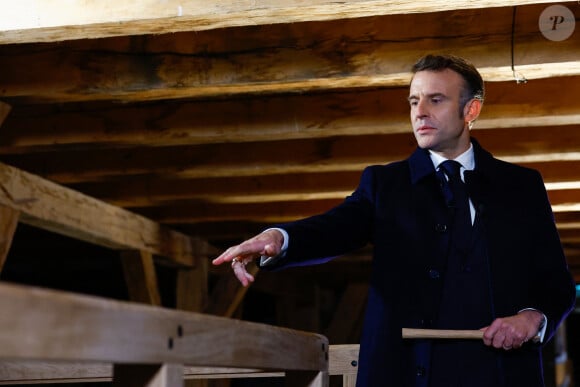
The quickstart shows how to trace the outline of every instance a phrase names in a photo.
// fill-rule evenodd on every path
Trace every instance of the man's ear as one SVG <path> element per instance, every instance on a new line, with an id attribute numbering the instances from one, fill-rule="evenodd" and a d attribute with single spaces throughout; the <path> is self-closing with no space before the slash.
<path id="1" fill-rule="evenodd" d="M 466 103 L 464 107 L 464 113 L 465 121 L 470 122 L 470 126 L 478 117 L 481 111 L 482 105 L 482 101 L 478 99 L 472 99 Z"/>

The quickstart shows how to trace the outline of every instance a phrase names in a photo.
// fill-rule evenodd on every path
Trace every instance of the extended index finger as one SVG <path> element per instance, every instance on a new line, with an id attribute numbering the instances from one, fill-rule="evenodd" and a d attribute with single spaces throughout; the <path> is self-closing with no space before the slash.
<path id="1" fill-rule="evenodd" d="M 230 262 L 239 255 L 239 245 L 228 248 L 227 250 L 226 250 L 220 255 L 212 261 L 212 264 L 217 265 L 219 265 L 226 262 Z"/>
<path id="2" fill-rule="evenodd" d="M 226 262 L 230 262 L 237 257 L 244 258 L 260 254 L 264 248 L 263 244 L 253 238 L 240 244 L 229 248 L 211 262 L 215 265 L 218 265 Z"/>

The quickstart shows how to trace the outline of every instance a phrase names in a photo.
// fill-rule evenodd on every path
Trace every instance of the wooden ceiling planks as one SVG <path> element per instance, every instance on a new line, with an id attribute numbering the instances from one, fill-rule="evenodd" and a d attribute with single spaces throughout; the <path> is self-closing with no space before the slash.
<path id="1" fill-rule="evenodd" d="M 84 40 L 38 45 L 5 46 L 4 70 L 0 75 L 3 96 L 38 103 L 110 100 L 127 102 L 240 95 L 339 90 L 357 88 L 407 86 L 410 77 L 408 69 L 417 58 L 427 51 L 448 51 L 470 58 L 481 70 L 487 81 L 510 81 L 515 78 L 511 66 L 511 50 L 513 9 L 505 7 L 442 12 L 437 13 L 437 23 L 432 22 L 434 15 L 429 13 L 377 16 L 363 19 L 340 19 L 323 23 L 317 22 L 263 25 L 198 32 L 100 39 L 88 43 Z M 575 53 L 575 41 L 567 40 L 554 44 L 537 32 L 537 20 L 545 5 L 520 7 L 514 27 L 514 65 L 528 79 L 580 74 L 580 61 Z"/>
<path id="2" fill-rule="evenodd" d="M 225 0 L 217 4 L 200 1 L 189 1 L 169 0 L 161 2 L 146 0 L 128 0 L 104 3 L 97 1 L 72 2 L 64 0 L 45 0 L 41 2 L 30 0 L 21 0 L 5 10 L 4 16 L 0 21 L 0 44 L 57 41 L 115 36 L 167 33 L 182 31 L 197 31 L 237 26 L 303 22 L 308 21 L 324 21 L 348 18 L 358 18 L 379 15 L 425 13 L 459 9 L 472 9 L 509 6 L 518 6 L 541 3 L 555 3 L 557 0 L 491 0 L 474 2 L 465 0 L 451 2 L 444 0 L 405 0 L 394 2 L 390 1 L 362 0 L 347 2 L 338 2 L 327 0 L 310 1 L 296 0 L 287 0 L 283 1 L 265 0 L 259 3 L 248 1 Z"/>

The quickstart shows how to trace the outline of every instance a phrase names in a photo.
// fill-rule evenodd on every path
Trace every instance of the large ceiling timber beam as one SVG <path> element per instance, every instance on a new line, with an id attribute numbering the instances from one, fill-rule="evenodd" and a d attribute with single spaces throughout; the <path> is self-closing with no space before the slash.
<path id="1" fill-rule="evenodd" d="M 445 10 L 514 6 L 542 3 L 546 4 L 560 2 L 556 0 L 493 0 L 483 1 L 459 0 L 455 1 L 441 0 L 367 1 L 341 2 L 322 0 L 311 4 L 298 0 L 288 0 L 284 1 L 266 0 L 260 2 L 227 0 L 222 1 L 218 4 L 201 1 L 191 1 L 167 0 L 162 2 L 147 0 L 127 0 L 104 3 L 98 0 L 87 1 L 47 0 L 41 2 L 30 0 L 21 0 L 4 9 L 0 20 L 0 44 L 57 41 L 127 35 L 135 35 L 165 33 L 193 30 L 197 31 L 235 26 L 285 23 L 365 17 L 379 15 L 434 12 Z"/>
<path id="2" fill-rule="evenodd" d="M 20 221 L 27 224 L 78 239 L 113 249 L 136 249 L 150 252 L 164 258 L 171 263 L 184 266 L 193 266 L 196 254 L 209 250 L 206 243 L 166 228 L 146 218 L 87 196 L 28 173 L 0 163 L 0 204 L 21 212 Z"/>
<path id="3" fill-rule="evenodd" d="M 233 204 L 229 203 L 211 204 L 200 202 L 189 202 L 168 207 L 158 207 L 140 208 L 135 210 L 166 224 L 173 224 L 207 222 L 217 222 L 225 220 L 232 221 L 248 221 L 270 223 L 277 223 L 289 221 L 320 213 L 327 210 L 340 203 L 341 199 L 325 199 L 321 200 L 299 201 L 289 201 L 282 203 L 239 203 Z"/>
<path id="4" fill-rule="evenodd" d="M 126 180 L 129 175 L 155 175 L 170 179 L 252 177 L 299 173 L 360 172 L 366 165 L 381 164 L 405 158 L 415 149 L 417 143 L 408 129 L 407 132 L 389 135 L 349 136 L 309 140 L 288 140 L 280 142 L 206 144 L 195 146 L 127 149 L 123 151 L 112 149 L 9 155 L 2 157 L 5 162 L 62 184 L 97 182 L 111 179 Z M 577 145 L 580 141 L 578 125 L 565 126 L 474 130 L 474 135 L 499 158 L 518 163 L 546 163 L 556 166 L 558 159 L 575 165 L 580 159 Z M 549 182 L 578 181 L 578 175 L 571 170 L 553 171 L 560 179 L 547 177 Z M 153 199 L 160 188 L 143 186 L 145 194 L 150 193 Z"/>
<path id="5" fill-rule="evenodd" d="M 257 93 L 280 93 L 352 88 L 401 86 L 409 83 L 411 65 L 426 52 L 437 50 L 456 53 L 473 61 L 487 81 L 505 81 L 514 79 L 511 63 L 512 8 L 494 8 L 456 12 L 442 12 L 434 24 L 432 14 L 401 15 L 370 19 L 367 24 L 348 19 L 331 22 L 324 26 L 274 25 L 246 28 L 242 31 L 221 30 L 205 32 L 202 37 L 189 33 L 168 36 L 151 36 L 134 45 L 126 38 L 92 42 L 73 42 L 48 46 L 23 54 L 19 46 L 3 46 L 0 64 L 4 71 L 0 74 L 1 96 L 28 102 L 111 100 L 136 101 Z M 580 74 L 580 62 L 574 37 L 558 43 L 547 40 L 538 31 L 538 16 L 546 6 L 519 7 L 515 37 L 514 63 L 519 74 L 529 79 Z M 246 37 L 246 41 L 225 38 L 233 34 Z M 414 25 L 410 32 L 401 30 L 400 25 Z M 453 25 L 443 31 L 440 25 Z M 292 36 L 290 40 L 279 36 Z"/>
<path id="6" fill-rule="evenodd" d="M 229 203 L 211 203 L 191 201 L 175 204 L 165 207 L 157 207 L 139 208 L 134 210 L 165 224 L 174 224 L 229 221 L 237 221 L 275 223 L 289 221 L 323 212 L 340 203 L 345 197 L 339 198 L 302 201 L 287 201 L 282 204 L 275 202 Z M 554 213 L 568 212 L 560 210 L 561 205 L 557 200 L 568 200 L 570 197 L 551 196 Z M 570 195 L 578 196 L 579 191 L 575 190 Z M 576 204 L 577 211 L 580 211 L 580 205 Z"/>
<path id="7" fill-rule="evenodd" d="M 81 184 L 79 190 L 108 203 L 125 208 L 162 206 L 185 200 L 195 200 L 210 203 L 255 203 L 336 199 L 346 198 L 356 187 L 362 172 L 336 172 L 304 174 L 274 175 L 255 177 L 236 177 L 220 179 L 159 180 L 154 184 L 148 184 L 149 178 L 130 179 L 127 181 Z M 547 189 L 553 204 L 575 203 L 580 201 L 580 173 L 578 179 L 567 183 L 547 183 Z M 546 165 L 545 171 L 553 169 Z"/>
<path id="8" fill-rule="evenodd" d="M 244 177 L 185 179 L 162 179 L 149 176 L 130 176 L 120 180 L 101 182 L 84 183 L 72 185 L 74 189 L 120 207 L 142 207 L 160 205 L 165 203 L 192 199 L 218 203 L 271 202 L 277 202 L 289 200 L 307 200 L 344 197 L 355 188 L 359 180 L 361 171 L 354 171 L 348 172 L 338 171 L 322 173 L 270 175 L 249 177 Z"/>
<path id="9" fill-rule="evenodd" d="M 370 163 L 384 163 L 389 159 L 404 158 L 416 147 L 411 135 L 398 134 L 379 136 L 340 137 L 325 141 L 320 140 L 313 144 L 289 141 L 282 145 L 272 144 L 272 149 L 288 149 L 295 163 L 306 165 L 315 161 L 315 155 L 318 151 L 320 160 L 327 158 L 329 163 L 335 160 L 342 169 L 321 173 L 315 172 L 304 174 L 282 174 L 247 176 L 229 176 L 222 178 L 208 176 L 191 179 L 163 179 L 150 175 L 125 176 L 121 179 L 73 184 L 71 188 L 121 207 L 142 207 L 159 205 L 167 202 L 191 199 L 219 203 L 234 203 L 293 200 L 307 200 L 343 197 L 357 185 L 361 171 L 348 166 L 347 159 L 359 166 L 366 160 Z M 563 175 L 558 166 L 550 167 L 551 163 L 566 155 L 577 154 L 577 145 L 580 141 L 580 124 L 571 126 L 484 130 L 475 130 L 473 135 L 497 156 L 523 162 L 530 158 L 539 159 L 543 154 L 545 162 L 541 164 L 548 191 L 566 191 L 580 187 L 580 174 L 568 169 L 572 174 Z M 223 145 L 227 148 L 217 154 L 236 153 L 235 148 Z M 265 154 L 251 146 L 245 150 Z M 223 164 L 222 168 L 234 168 L 235 159 L 230 167 Z M 194 155 L 195 151 L 191 149 L 183 153 Z M 163 155 L 156 156 L 151 150 L 154 159 L 162 159 Z M 550 158 L 551 151 L 556 155 Z"/>
<path id="10" fill-rule="evenodd" d="M 0 141 L 0 154 L 26 152 L 54 149 L 60 151 L 74 147 L 95 146 L 128 146 L 143 145 L 155 147 L 178 145 L 267 141 L 395 133 L 409 133 L 410 125 L 407 87 L 391 89 L 361 91 L 357 93 L 340 93 L 259 97 L 226 101 L 222 100 L 164 104 L 160 106 L 117 106 L 107 109 L 45 114 L 24 110 L 17 115 L 14 111 L 10 120 L 3 125 Z M 476 124 L 476 129 L 570 125 L 580 123 L 580 102 L 575 92 L 580 89 L 580 76 L 560 78 L 560 83 L 547 79 L 534 80 L 524 84 L 514 82 L 487 83 L 487 95 L 482 114 Z"/>

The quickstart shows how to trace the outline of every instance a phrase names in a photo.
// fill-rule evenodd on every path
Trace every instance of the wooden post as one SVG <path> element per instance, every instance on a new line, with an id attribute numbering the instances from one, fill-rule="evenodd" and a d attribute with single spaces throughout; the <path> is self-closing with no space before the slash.
<path id="1" fill-rule="evenodd" d="M 149 365 L 131 365 L 123 365 L 115 364 L 113 370 L 113 387 L 183 387 L 183 366 L 175 364 Z"/>
<path id="2" fill-rule="evenodd" d="M 13 238 L 18 222 L 20 212 L 11 208 L 4 206 L 0 206 L 0 273 L 6 261 L 6 260 Z"/>
<path id="3" fill-rule="evenodd" d="M 177 274 L 176 297 L 176 308 L 180 310 L 198 312 L 203 312 L 208 302 L 208 270 L 209 262 L 207 257 L 199 257 L 196 261 L 195 267 L 191 268 L 177 268 Z"/>
<path id="4" fill-rule="evenodd" d="M 11 106 L 1 101 L 0 102 L 0 127 L 1 127 L 4 121 L 10 112 L 11 108 Z"/>
<path id="5" fill-rule="evenodd" d="M 358 369 L 359 345 L 357 344 L 342 344 L 340 345 L 331 345 L 329 353 L 329 375 L 342 375 L 343 381 L 343 387 L 355 387 Z"/>
<path id="6" fill-rule="evenodd" d="M 121 258 L 127 287 L 129 293 L 129 297 L 132 301 L 144 303 L 157 306 L 161 306 L 161 298 L 159 293 L 156 273 L 152 254 L 148 252 L 131 250 L 121 252 Z"/>
<path id="7" fill-rule="evenodd" d="M 208 267 L 209 263 L 207 257 L 199 257 L 196 261 L 195 267 L 191 268 L 177 268 L 176 299 L 176 308 L 180 310 L 196 312 L 202 312 L 208 301 Z M 209 380 L 197 379 L 199 380 L 184 380 L 184 387 L 209 387 Z"/>

